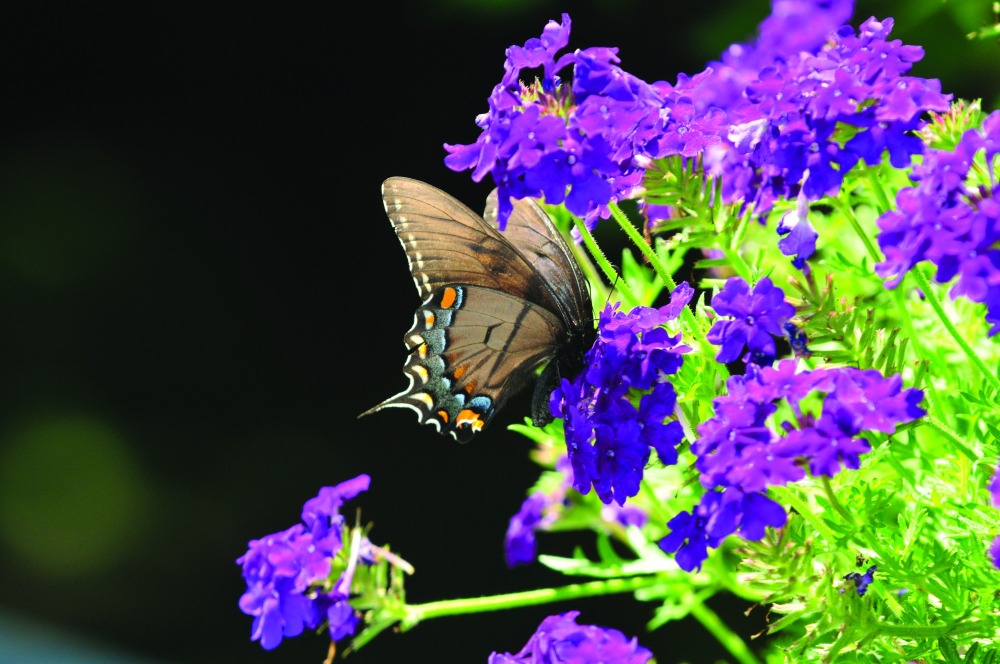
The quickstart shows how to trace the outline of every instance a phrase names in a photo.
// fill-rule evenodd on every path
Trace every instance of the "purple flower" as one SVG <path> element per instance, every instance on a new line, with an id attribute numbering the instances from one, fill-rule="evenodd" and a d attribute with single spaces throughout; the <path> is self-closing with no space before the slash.
<path id="1" fill-rule="evenodd" d="M 534 492 L 523 503 L 518 513 L 511 518 L 508 527 L 505 538 L 505 556 L 508 567 L 512 567 L 533 562 L 537 556 L 537 549 L 535 531 L 542 526 L 545 519 L 544 512 L 551 502 L 545 494 L 540 492 Z"/>
<path id="2" fill-rule="evenodd" d="M 996 507 L 1000 508 L 1000 465 L 998 467 L 992 476 L 988 486 L 988 490 L 990 494 L 992 504 Z"/>
<path id="3" fill-rule="evenodd" d="M 882 215 L 877 221 L 880 231 L 877 242 L 887 258 L 876 265 L 876 274 L 887 279 L 886 287 L 895 288 L 908 271 L 923 260 L 929 260 L 937 266 L 936 281 L 945 283 L 957 278 L 950 292 L 952 298 L 963 296 L 986 305 L 986 320 L 991 324 L 990 335 L 1000 332 L 1000 230 L 1000 203 L 996 200 L 997 184 L 991 177 L 989 183 L 974 187 L 966 182 L 975 157 L 981 150 L 992 160 L 1000 143 L 1000 110 L 985 118 L 982 130 L 971 130 L 965 133 L 953 151 L 929 150 L 920 166 L 914 168 L 910 177 L 916 184 L 897 193 L 897 208 Z"/>
<path id="4" fill-rule="evenodd" d="M 751 290 L 747 282 L 738 277 L 731 277 L 720 292 L 713 297 L 711 304 L 715 312 L 722 316 L 733 316 L 734 320 L 719 320 L 714 323 L 707 336 L 708 341 L 721 347 L 716 359 L 720 362 L 727 363 L 739 358 L 747 346 L 750 350 L 749 360 L 755 364 L 764 365 L 773 362 L 775 354 L 774 336 L 783 336 L 783 326 L 795 313 L 794 307 L 785 301 L 783 290 L 773 284 L 767 276 Z"/>
<path id="5" fill-rule="evenodd" d="M 808 222 L 808 199 L 802 191 L 798 197 L 796 209 L 785 214 L 778 223 L 777 232 L 780 236 L 785 236 L 778 243 L 779 250 L 786 256 L 795 256 L 792 262 L 795 267 L 804 271 L 808 270 L 806 262 L 815 252 L 818 235 Z"/>
<path id="6" fill-rule="evenodd" d="M 858 595 L 864 597 L 868 587 L 874 580 L 874 574 L 877 570 L 877 565 L 872 565 L 863 574 L 856 572 L 851 572 L 844 576 L 844 579 L 853 581 Z"/>
<path id="7" fill-rule="evenodd" d="M 871 450 L 868 440 L 854 437 L 860 432 L 860 421 L 848 409 L 844 408 L 833 399 L 829 399 L 825 405 L 823 414 L 813 426 L 790 431 L 784 440 L 786 447 L 799 456 L 808 458 L 810 472 L 815 476 L 835 476 L 843 467 L 857 470 L 860 466 L 860 455 Z"/>
<path id="8" fill-rule="evenodd" d="M 813 354 L 808 347 L 808 339 L 805 333 L 801 331 L 792 323 L 786 322 L 783 327 L 785 331 L 788 342 L 795 358 L 807 358 Z"/>
<path id="9" fill-rule="evenodd" d="M 619 506 L 615 502 L 603 507 L 601 511 L 602 519 L 608 522 L 615 522 L 627 528 L 633 526 L 641 529 L 648 521 L 648 515 L 643 509 L 630 505 Z"/>
<path id="10" fill-rule="evenodd" d="M 638 644 L 635 638 L 629 639 L 618 630 L 592 625 L 579 625 L 575 622 L 579 612 L 572 611 L 562 614 L 554 615 L 544 619 L 535 633 L 518 653 L 491 653 L 488 664 L 644 664 L 652 659 L 652 653 Z"/>
<path id="11" fill-rule="evenodd" d="M 728 111 L 741 108 L 747 85 L 756 80 L 764 68 L 789 59 L 803 52 L 815 53 L 826 43 L 830 35 L 851 18 L 854 0 L 772 0 L 771 14 L 763 20 L 758 29 L 758 37 L 754 42 L 732 44 L 722 55 L 719 61 L 709 62 L 707 70 L 693 78 L 702 77 L 691 96 L 704 108 L 712 106 Z"/>
<path id="12" fill-rule="evenodd" d="M 663 464 L 676 463 L 676 446 L 683 438 L 682 426 L 675 420 L 670 420 L 676 403 L 676 393 L 665 377 L 678 371 L 688 348 L 679 344 L 679 335 L 671 336 L 661 326 L 677 317 L 693 294 L 693 290 L 684 282 L 672 293 L 670 303 L 659 309 L 637 307 L 627 314 L 618 311 L 617 305 L 609 306 L 600 316 L 598 339 L 585 357 L 585 369 L 571 382 L 565 378 L 549 399 L 552 415 L 563 418 L 569 459 L 571 463 L 575 488 L 585 495 L 592 487 L 605 504 L 614 501 L 621 505 L 638 491 L 644 468 L 653 448 Z"/>
<path id="13" fill-rule="evenodd" d="M 314 629 L 324 620 L 328 621 L 331 638 L 336 640 L 353 633 L 358 620 L 356 613 L 347 601 L 354 567 L 352 562 L 333 584 L 329 583 L 333 560 L 343 549 L 344 517 L 338 512 L 343 502 L 366 490 L 370 482 L 369 476 L 361 475 L 333 487 L 324 487 L 317 496 L 306 503 L 302 513 L 303 522 L 283 531 L 250 542 L 248 551 L 236 561 L 242 568 L 247 587 L 239 602 L 242 611 L 254 617 L 250 639 L 259 641 L 268 650 L 278 647 L 283 637 L 295 637 L 307 628 Z"/>
<path id="14" fill-rule="evenodd" d="M 804 465 L 815 475 L 834 475 L 844 466 L 857 469 L 860 455 L 871 449 L 867 440 L 857 437 L 863 430 L 894 433 L 896 425 L 917 419 L 926 413 L 919 405 L 923 397 L 922 391 L 911 388 L 903 389 L 899 375 L 884 378 L 877 370 L 860 370 L 849 367 L 796 372 L 796 360 L 784 360 L 776 367 L 753 368 L 744 376 L 732 376 L 727 383 L 728 395 L 714 399 L 715 415 L 698 426 L 699 438 L 692 443 L 692 450 L 698 457 L 696 464 L 706 488 L 735 487 L 749 493 L 795 481 L 804 477 Z M 777 429 L 769 421 L 784 400 L 796 415 L 796 425 L 785 422 Z M 817 417 L 801 410 L 800 403 L 814 393 L 824 395 L 821 415 Z"/>
<path id="15" fill-rule="evenodd" d="M 710 535 L 708 528 L 709 524 L 720 510 L 722 498 L 722 494 L 718 492 L 711 492 L 706 494 L 692 512 L 680 512 L 667 523 L 670 533 L 659 542 L 659 546 L 667 553 L 675 553 L 676 561 L 681 568 L 687 571 L 697 570 L 708 555 L 708 547 L 716 548 L 723 539 Z"/>
<path id="16" fill-rule="evenodd" d="M 764 537 L 766 527 L 781 527 L 786 523 L 787 516 L 783 508 L 764 494 L 757 492 L 745 493 L 737 489 L 729 488 L 720 492 L 712 491 L 703 495 L 701 500 L 691 513 L 681 512 L 667 523 L 670 533 L 659 542 L 659 546 L 668 553 L 674 553 L 678 566 L 687 571 L 698 570 L 708 554 L 708 548 L 716 548 L 729 535 L 738 532 L 747 540 L 758 540 Z"/>

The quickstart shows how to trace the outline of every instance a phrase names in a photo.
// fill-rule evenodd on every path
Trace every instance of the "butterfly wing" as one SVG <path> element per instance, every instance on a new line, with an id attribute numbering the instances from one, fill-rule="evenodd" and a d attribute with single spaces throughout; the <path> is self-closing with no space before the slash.
<path id="1" fill-rule="evenodd" d="M 562 322 L 556 315 L 519 297 L 498 290 L 475 285 L 453 284 L 435 289 L 416 311 L 413 326 L 403 339 L 410 353 L 403 368 L 410 385 L 404 390 L 361 415 L 367 415 L 389 407 L 404 407 L 415 411 L 422 422 L 464 443 L 487 424 L 507 399 L 533 377 L 536 368 L 553 357 L 563 330 Z"/>
<path id="2" fill-rule="evenodd" d="M 414 409 L 421 421 L 464 442 L 484 427 L 508 398 L 533 377 L 535 369 L 549 361 L 532 401 L 532 418 L 538 425 L 552 420 L 547 397 L 559 377 L 577 368 L 594 335 L 589 290 L 566 242 L 541 208 L 532 201 L 519 201 L 504 233 L 489 223 L 443 191 L 416 180 L 394 176 L 382 184 L 385 210 L 403 247 L 418 293 L 425 298 L 404 341 L 410 353 L 403 370 L 409 379 L 408 388 L 361 415 L 393 406 Z"/>
<path id="3" fill-rule="evenodd" d="M 592 321 L 592 308 L 589 287 L 568 244 L 548 215 L 534 199 L 527 198 L 513 200 L 513 210 L 507 220 L 503 236 L 521 252 L 540 275 L 557 303 L 561 315 L 570 329 L 583 328 Z M 495 188 L 488 196 L 483 219 L 493 228 L 497 228 L 498 193 Z"/>
<path id="4" fill-rule="evenodd" d="M 422 298 L 446 285 L 465 284 L 500 290 L 555 312 L 561 308 L 541 277 L 528 260 L 497 230 L 452 196 L 428 184 L 407 178 L 393 177 L 383 182 L 382 193 L 386 212 L 405 251 L 414 282 Z"/>

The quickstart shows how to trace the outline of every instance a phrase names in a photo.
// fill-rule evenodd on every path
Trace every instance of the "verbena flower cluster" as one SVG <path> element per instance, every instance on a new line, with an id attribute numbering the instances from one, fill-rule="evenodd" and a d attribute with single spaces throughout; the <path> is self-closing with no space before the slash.
<path id="1" fill-rule="evenodd" d="M 551 616 L 543 620 L 536 632 L 522 649 L 515 654 L 495 652 L 489 656 L 488 664 L 644 664 L 652 659 L 652 652 L 638 644 L 635 638 L 629 639 L 618 630 L 591 625 L 580 625 L 575 622 L 579 611 L 572 611 Z"/>
<path id="2" fill-rule="evenodd" d="M 718 143 L 724 148 L 706 156 L 708 170 L 722 176 L 725 200 L 755 203 L 757 213 L 768 211 L 779 197 L 792 201 L 802 192 L 809 201 L 838 193 L 844 175 L 861 159 L 871 165 L 879 164 L 886 150 L 894 167 L 907 166 L 912 155 L 922 153 L 922 142 L 911 133 L 923 125 L 922 114 L 927 110 L 946 111 L 951 96 L 941 94 L 939 81 L 903 75 L 924 56 L 922 48 L 887 39 L 893 27 L 893 19 L 865 21 L 857 32 L 849 26 L 839 26 L 841 16 L 851 3 L 830 3 L 828 11 L 811 12 L 810 29 L 801 34 L 764 34 L 767 41 L 752 50 L 749 58 L 732 57 L 717 71 L 712 68 L 677 85 L 695 102 L 698 112 L 719 108 L 726 112 L 725 139 Z M 734 92 L 744 83 L 741 93 L 723 98 L 712 90 L 723 88 L 721 80 Z"/>
<path id="3" fill-rule="evenodd" d="M 943 284 L 958 277 L 950 292 L 953 298 L 963 296 L 986 305 L 986 321 L 991 324 L 990 336 L 1000 331 L 1000 202 L 996 199 L 997 185 L 994 175 L 994 159 L 1000 151 L 1000 110 L 985 118 L 982 130 L 968 130 L 953 150 L 929 150 L 910 176 L 917 186 L 902 189 L 897 196 L 897 209 L 888 211 L 878 219 L 878 243 L 887 258 L 876 266 L 876 273 L 889 279 L 888 286 L 896 287 L 908 271 L 921 261 L 929 260 L 937 267 L 936 280 Z M 986 174 L 987 182 L 977 186 L 968 184 L 970 172 L 979 157 L 985 162 L 976 171 Z"/>
<path id="4" fill-rule="evenodd" d="M 693 295 L 693 289 L 684 282 L 671 295 L 670 302 L 659 309 L 637 307 L 627 313 L 619 311 L 616 304 L 610 305 L 601 313 L 597 339 L 585 357 L 585 370 L 572 381 L 564 378 L 549 400 L 553 416 L 563 418 L 568 455 L 572 466 L 574 487 L 585 495 L 592 488 L 604 503 L 615 501 L 620 505 L 636 494 L 652 449 L 656 450 L 660 463 L 671 465 L 677 462 L 676 446 L 683 438 L 682 426 L 675 420 L 665 422 L 673 413 L 676 403 L 676 391 L 665 377 L 678 371 L 689 348 L 680 344 L 680 335 L 670 335 L 663 326 L 677 317 Z M 638 406 L 633 403 L 638 395 Z"/>
<path id="5" fill-rule="evenodd" d="M 860 468 L 860 456 L 871 449 L 869 441 L 860 435 L 865 431 L 893 434 L 898 424 L 909 422 L 926 414 L 920 406 L 924 394 L 915 388 L 902 388 L 900 375 L 885 377 L 875 369 L 863 370 L 847 367 L 799 371 L 796 359 L 780 361 L 776 367 L 748 365 L 746 376 L 732 376 L 727 383 L 727 394 L 714 400 L 715 415 L 698 426 L 699 438 L 691 445 L 702 485 L 708 490 L 692 512 L 682 512 L 667 523 L 672 532 L 660 542 L 664 550 L 676 553 L 677 562 L 683 569 L 693 570 L 729 535 L 738 532 L 747 541 L 763 538 L 765 526 L 780 527 L 787 521 L 783 508 L 765 495 L 768 487 L 780 486 L 803 479 L 807 474 L 832 477 L 845 468 Z"/>
<path id="6" fill-rule="evenodd" d="M 563 203 L 568 210 L 591 221 L 608 216 L 607 204 L 623 196 L 641 182 L 643 170 L 632 165 L 632 159 L 662 101 L 653 87 L 618 67 L 617 49 L 596 47 L 558 55 L 568 43 L 571 21 L 565 13 L 561 23 L 549 22 L 540 38 L 507 49 L 503 78 L 489 97 L 489 111 L 476 119 L 483 132 L 472 145 L 444 145 L 450 154 L 444 163 L 454 170 L 473 169 L 473 179 L 478 181 L 490 172 L 498 188 L 498 223 L 502 230 L 512 208 L 510 198 L 540 197 L 550 204 Z M 542 68 L 542 78 L 526 85 L 520 78 L 523 70 Z M 563 80 L 560 73 L 572 66 L 572 83 Z"/>
<path id="7" fill-rule="evenodd" d="M 335 641 L 354 633 L 358 620 L 357 614 L 348 602 L 354 568 L 359 561 L 357 551 L 352 558 L 344 548 L 345 521 L 339 510 L 343 503 L 369 488 L 369 475 L 361 475 L 335 486 L 322 488 L 318 495 L 304 504 L 301 517 L 302 522 L 288 529 L 250 542 L 248 551 L 236 561 L 242 568 L 247 587 L 239 602 L 242 612 L 254 617 L 251 639 L 258 640 L 265 649 L 272 649 L 278 646 L 284 637 L 295 637 L 304 630 L 317 628 L 324 621 L 328 622 L 331 639 Z M 334 576 L 334 560 L 344 560 L 338 575 Z"/>

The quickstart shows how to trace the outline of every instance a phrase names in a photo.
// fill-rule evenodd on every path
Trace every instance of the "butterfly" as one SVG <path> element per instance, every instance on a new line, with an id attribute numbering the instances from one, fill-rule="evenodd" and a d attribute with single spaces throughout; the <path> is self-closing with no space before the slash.
<path id="1" fill-rule="evenodd" d="M 385 210 L 402 245 L 419 295 L 424 298 L 403 341 L 409 353 L 402 369 L 410 382 L 406 389 L 358 416 L 365 416 L 392 406 L 415 410 L 420 421 L 464 443 L 487 425 L 505 402 L 531 380 L 540 366 L 546 365 L 536 383 L 532 403 L 532 422 L 540 427 L 553 420 L 547 399 L 562 377 L 574 377 L 596 336 L 589 287 L 566 241 L 538 203 L 531 199 L 516 200 L 503 233 L 497 227 L 497 192 L 490 193 L 483 218 L 440 189 L 410 178 L 394 177 L 383 182 L 382 193 Z"/>

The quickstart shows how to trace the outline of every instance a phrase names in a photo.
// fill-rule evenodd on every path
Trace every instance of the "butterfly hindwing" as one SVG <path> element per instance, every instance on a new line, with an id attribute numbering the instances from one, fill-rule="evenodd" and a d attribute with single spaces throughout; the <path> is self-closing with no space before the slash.
<path id="1" fill-rule="evenodd" d="M 485 426 L 508 398 L 534 376 L 534 369 L 552 357 L 556 349 L 553 343 L 562 328 L 560 320 L 553 314 L 522 299 L 497 290 L 469 285 L 449 285 L 434 291 L 416 311 L 413 326 L 403 339 L 410 353 L 404 366 L 409 382 L 408 388 L 364 414 L 388 407 L 405 407 L 414 410 L 422 423 L 429 424 L 463 442 Z"/>

